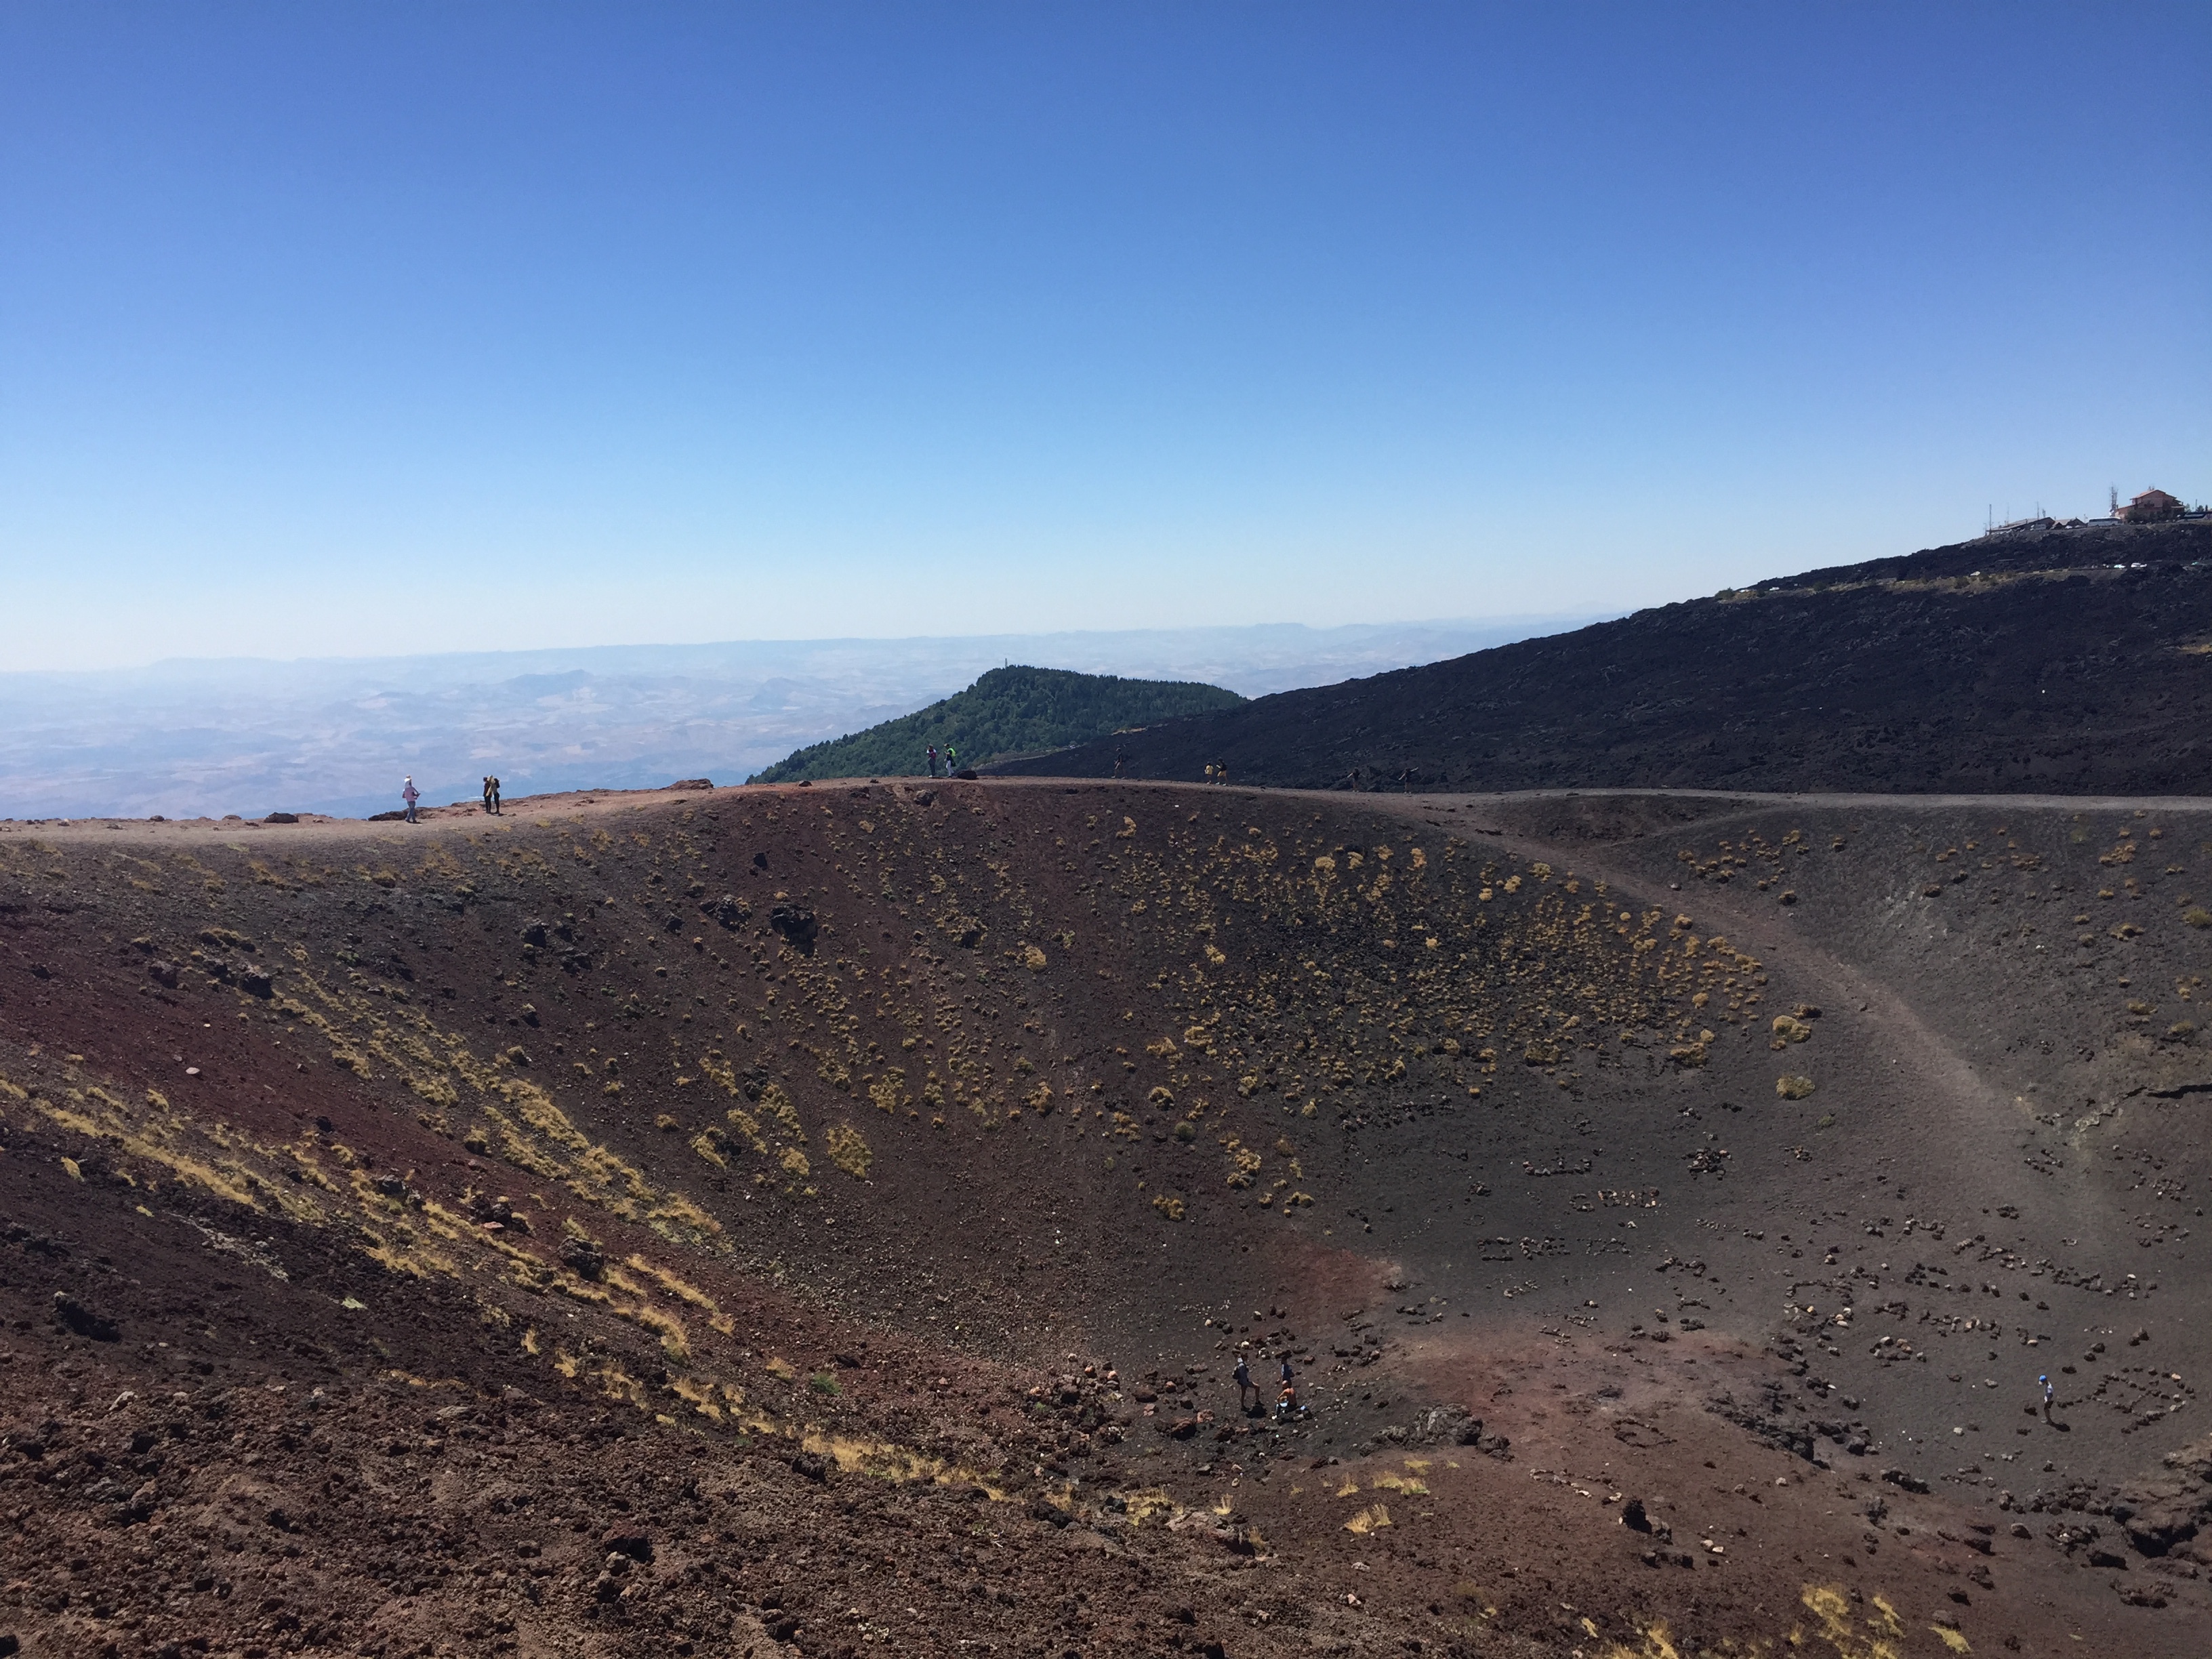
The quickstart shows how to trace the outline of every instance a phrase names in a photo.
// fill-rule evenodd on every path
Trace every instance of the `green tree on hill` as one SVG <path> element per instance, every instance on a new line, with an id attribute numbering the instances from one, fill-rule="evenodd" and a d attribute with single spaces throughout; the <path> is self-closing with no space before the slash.
<path id="1" fill-rule="evenodd" d="M 924 775 L 927 747 L 957 746 L 964 766 L 981 765 L 1000 757 L 1042 752 L 1123 731 L 1240 705 L 1247 700 L 1229 690 L 1200 683 L 1141 680 L 1018 665 L 987 672 L 969 689 L 911 714 L 849 735 L 800 749 L 749 780 L 768 783 L 857 776 Z"/>

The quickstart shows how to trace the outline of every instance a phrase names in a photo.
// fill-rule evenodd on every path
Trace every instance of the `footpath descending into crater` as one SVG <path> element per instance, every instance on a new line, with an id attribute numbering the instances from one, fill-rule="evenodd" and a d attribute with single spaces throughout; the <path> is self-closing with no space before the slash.
<path id="1" fill-rule="evenodd" d="M 2212 1076 L 2197 1043 L 2212 818 L 2197 802 L 2073 806 L 1643 795 L 1364 798 L 1109 781 L 981 781 L 557 796 L 404 823 L 106 823 L 0 827 L 1 1631 L 28 1654 L 1144 1653 L 2201 1652 L 2212 1474 L 2195 1392 L 2207 1342 L 2194 1264 Z M 1298 1409 L 1271 1412 L 1287 1364 Z"/>

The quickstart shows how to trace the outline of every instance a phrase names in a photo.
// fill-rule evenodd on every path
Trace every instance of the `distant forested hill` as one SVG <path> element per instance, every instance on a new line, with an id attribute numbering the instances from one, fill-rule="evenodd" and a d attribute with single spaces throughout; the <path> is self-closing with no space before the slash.
<path id="1" fill-rule="evenodd" d="M 804 748 L 755 775 L 753 781 L 785 782 L 829 777 L 922 775 L 928 746 L 955 746 L 963 766 L 979 765 L 998 757 L 1049 750 L 1182 717 L 1230 709 L 1247 701 L 1232 691 L 1199 683 L 1144 680 L 1017 665 L 986 672 L 967 690 L 917 712 L 850 735 Z"/>

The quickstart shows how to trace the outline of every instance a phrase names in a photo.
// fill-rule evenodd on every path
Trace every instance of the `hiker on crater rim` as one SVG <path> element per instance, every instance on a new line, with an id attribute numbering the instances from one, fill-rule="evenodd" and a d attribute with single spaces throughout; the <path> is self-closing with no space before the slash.
<path id="1" fill-rule="evenodd" d="M 947 778 L 951 777 L 957 772 L 958 766 L 956 749 L 949 741 L 945 750 Z"/>
<path id="2" fill-rule="evenodd" d="M 939 777 L 939 755 L 936 746 L 933 744 L 928 746 L 927 752 L 927 761 L 928 775 L 933 779 Z"/>
<path id="3" fill-rule="evenodd" d="M 487 774 L 482 777 L 482 799 L 483 811 L 488 815 L 495 811 L 495 793 L 493 779 Z"/>
<path id="4" fill-rule="evenodd" d="M 405 777 L 401 794 L 404 805 L 404 821 L 411 823 L 417 822 L 416 805 L 420 794 L 410 775 Z"/>
<path id="5" fill-rule="evenodd" d="M 489 792 L 490 811 L 493 815 L 502 815 L 501 807 L 501 785 L 500 778 L 495 775 L 489 780 Z"/>

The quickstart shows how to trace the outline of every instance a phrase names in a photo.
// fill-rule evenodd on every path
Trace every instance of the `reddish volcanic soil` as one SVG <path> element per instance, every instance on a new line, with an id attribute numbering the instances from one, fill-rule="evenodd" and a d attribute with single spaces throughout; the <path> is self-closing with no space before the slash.
<path id="1" fill-rule="evenodd" d="M 2200 1029 L 2212 929 L 2212 804 L 1618 794 L 1358 798 L 1134 783 L 994 781 L 562 796 L 395 823 L 0 825 L 0 1655 L 618 1654 L 2201 1654 L 2212 1640 L 2212 1455 L 2196 1390 L 2208 1352 L 2202 1232 L 2212 1066 Z M 1242 1354 L 1270 1405 L 1287 1358 L 1301 1411 L 1244 1415 L 1230 1370 Z"/>

